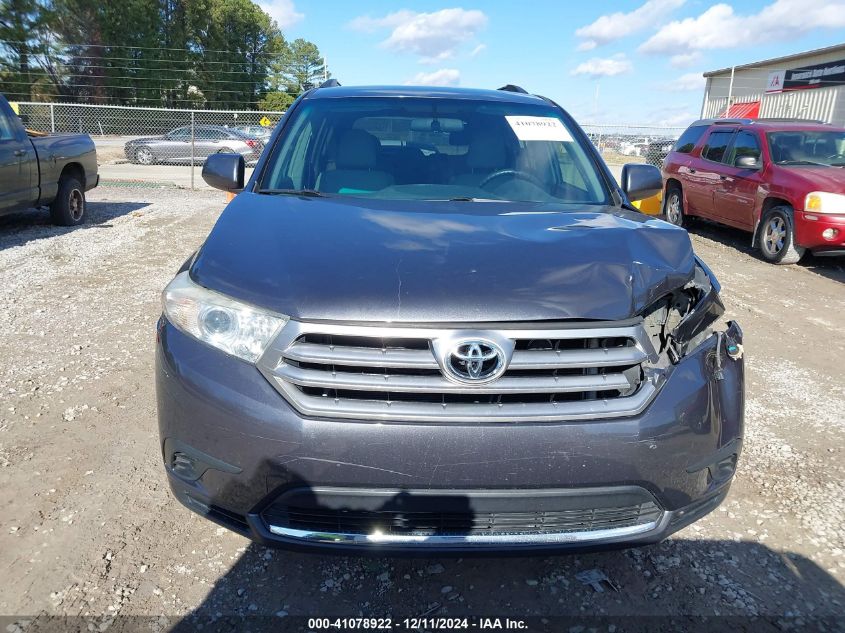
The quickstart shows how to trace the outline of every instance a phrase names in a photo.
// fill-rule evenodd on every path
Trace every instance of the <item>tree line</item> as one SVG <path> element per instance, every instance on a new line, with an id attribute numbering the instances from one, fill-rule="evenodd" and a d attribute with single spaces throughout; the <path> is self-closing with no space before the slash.
<path id="1" fill-rule="evenodd" d="M 222 109 L 285 109 L 300 92 L 328 77 L 318 46 L 301 38 L 288 42 L 274 20 L 251 0 L 0 0 L 0 91 L 13 101 L 57 101 L 99 104 Z"/>

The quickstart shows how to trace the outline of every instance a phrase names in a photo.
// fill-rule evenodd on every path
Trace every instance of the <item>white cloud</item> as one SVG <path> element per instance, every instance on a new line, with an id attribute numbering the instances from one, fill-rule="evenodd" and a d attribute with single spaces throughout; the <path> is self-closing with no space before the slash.
<path id="1" fill-rule="evenodd" d="M 650 125 L 671 127 L 684 128 L 688 126 L 691 122 L 699 118 L 699 113 L 689 110 L 687 106 L 671 106 L 658 109 L 644 116 L 643 120 Z"/>
<path id="2" fill-rule="evenodd" d="M 670 57 L 670 64 L 676 68 L 686 68 L 697 64 L 702 58 L 702 53 L 695 51 L 687 53 L 679 53 Z"/>
<path id="3" fill-rule="evenodd" d="M 571 73 L 573 75 L 586 75 L 591 78 L 615 76 L 631 72 L 633 68 L 631 62 L 626 58 L 624 54 L 618 54 L 610 58 L 593 58 L 577 66 Z"/>
<path id="4" fill-rule="evenodd" d="M 669 13 L 684 4 L 685 0 L 648 0 L 642 6 L 628 13 L 618 12 L 601 16 L 590 24 L 576 30 L 576 36 L 584 40 L 578 47 L 579 51 L 590 50 L 599 45 L 603 45 L 649 27 Z"/>
<path id="5" fill-rule="evenodd" d="M 481 53 L 482 52 L 487 48 L 486 44 L 481 44 L 477 45 L 470 53 L 470 57 L 474 57 Z"/>
<path id="6" fill-rule="evenodd" d="M 366 32 L 374 32 L 380 29 L 387 28 L 394 28 L 411 19 L 418 14 L 409 10 L 401 10 L 379 18 L 373 18 L 369 16 L 361 16 L 357 17 L 348 23 L 348 27 L 354 30 Z"/>
<path id="7" fill-rule="evenodd" d="M 456 69 L 444 68 L 428 73 L 417 73 L 412 80 L 405 83 L 409 85 L 448 86 L 454 86 L 459 84 L 460 80 L 460 72 Z"/>
<path id="8" fill-rule="evenodd" d="M 348 26 L 353 29 L 368 32 L 391 28 L 390 36 L 380 44 L 387 49 L 418 55 L 422 63 L 434 63 L 453 57 L 460 46 L 474 38 L 478 32 L 486 26 L 488 18 L 482 11 L 451 8 L 429 13 L 419 13 L 408 10 L 397 11 L 380 18 L 361 16 L 351 21 Z"/>
<path id="9" fill-rule="evenodd" d="M 711 7 L 696 17 L 671 22 L 660 29 L 639 48 L 640 52 L 658 54 L 693 49 L 699 50 L 732 48 L 775 40 L 794 39 L 816 28 L 845 28 L 845 0 L 831 0 L 824 2 L 801 0 L 776 0 L 755 14 L 737 15 L 732 6 L 722 3 Z"/>
<path id="10" fill-rule="evenodd" d="M 676 113 L 667 115 L 661 118 L 656 119 L 655 124 L 661 126 L 685 128 L 691 123 L 699 118 L 699 113 L 687 110 L 683 110 Z"/>
<path id="11" fill-rule="evenodd" d="M 698 91 L 703 90 L 706 81 L 702 73 L 697 72 L 683 74 L 679 77 L 673 79 L 664 85 L 664 89 L 673 92 Z"/>
<path id="12" fill-rule="evenodd" d="M 297 12 L 293 0 L 270 0 L 267 2 L 258 2 L 259 6 L 275 20 L 280 28 L 284 30 L 293 26 L 299 22 L 305 17 L 303 13 Z"/>

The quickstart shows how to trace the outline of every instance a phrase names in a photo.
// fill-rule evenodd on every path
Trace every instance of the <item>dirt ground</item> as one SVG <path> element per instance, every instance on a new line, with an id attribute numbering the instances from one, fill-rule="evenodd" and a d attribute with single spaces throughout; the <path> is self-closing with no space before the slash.
<path id="1" fill-rule="evenodd" d="M 768 616 L 773 630 L 823 620 L 834 631 L 845 615 L 845 376 L 845 260 L 813 258 L 791 268 L 768 265 L 752 254 L 746 234 L 706 224 L 692 230 L 696 250 L 721 279 L 727 319 L 738 319 L 745 332 L 748 388 L 745 449 L 731 494 L 719 510 L 661 544 L 641 549 L 587 555 L 517 559 L 385 559 L 294 554 L 262 548 L 187 511 L 170 497 L 160 458 L 153 379 L 154 324 L 160 312 L 159 293 L 180 265 L 203 240 L 224 205 L 221 193 L 102 187 L 89 194 L 91 222 L 77 229 L 51 227 L 43 210 L 0 218 L 0 297 L 4 308 L 0 317 L 0 614 L 13 616 L 90 615 L 103 631 L 118 616 L 146 616 L 142 630 L 163 630 L 180 623 L 186 628 L 239 615 L 296 616 L 542 616 L 573 615 Z M 594 568 L 603 571 L 619 589 L 597 592 L 575 579 L 577 572 Z"/>

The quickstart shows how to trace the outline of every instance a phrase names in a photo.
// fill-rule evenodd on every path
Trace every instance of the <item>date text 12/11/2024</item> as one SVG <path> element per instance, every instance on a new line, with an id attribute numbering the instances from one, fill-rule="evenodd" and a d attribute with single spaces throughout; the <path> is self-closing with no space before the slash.
<path id="1" fill-rule="evenodd" d="M 524 630 L 529 627 L 524 620 L 518 619 L 491 617 L 469 618 L 415 617 L 398 619 L 388 618 L 308 618 L 308 628 L 312 630 L 379 630 L 383 631 L 398 630 L 512 630 Z"/>

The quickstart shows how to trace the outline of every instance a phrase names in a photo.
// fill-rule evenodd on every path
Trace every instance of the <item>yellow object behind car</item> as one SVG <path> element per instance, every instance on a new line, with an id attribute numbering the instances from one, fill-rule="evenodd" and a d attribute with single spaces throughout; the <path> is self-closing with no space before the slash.
<path id="1" fill-rule="evenodd" d="M 632 204 L 642 212 L 649 215 L 660 215 L 662 208 L 662 191 L 654 196 L 643 200 L 631 202 Z"/>

